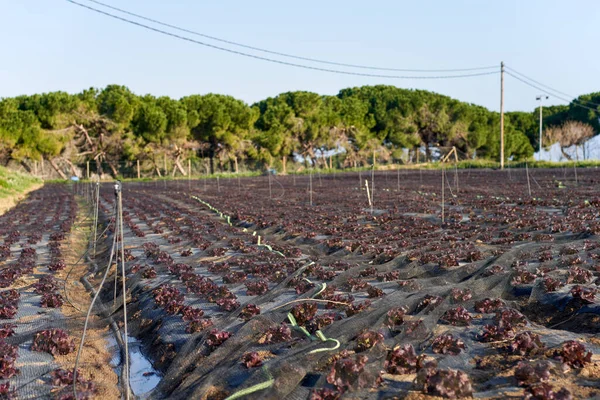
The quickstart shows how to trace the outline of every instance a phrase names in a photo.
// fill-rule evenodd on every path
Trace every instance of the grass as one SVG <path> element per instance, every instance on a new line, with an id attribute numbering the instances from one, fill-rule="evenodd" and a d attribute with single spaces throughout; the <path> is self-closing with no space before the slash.
<path id="1" fill-rule="evenodd" d="M 41 184 L 42 180 L 38 178 L 9 170 L 3 167 L 0 167 L 0 199 L 18 195 L 23 193 L 33 186 Z"/>
<path id="2" fill-rule="evenodd" d="M 15 205 L 19 198 L 29 191 L 39 187 L 43 184 L 41 179 L 28 175 L 12 171 L 0 166 L 0 214 Z"/>

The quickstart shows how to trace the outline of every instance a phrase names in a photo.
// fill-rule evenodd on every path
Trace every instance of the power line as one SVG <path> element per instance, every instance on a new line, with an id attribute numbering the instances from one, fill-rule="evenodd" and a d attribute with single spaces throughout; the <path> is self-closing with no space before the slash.
<path id="1" fill-rule="evenodd" d="M 525 84 L 538 90 L 544 93 L 552 96 L 564 101 L 572 103 L 574 105 L 591 111 L 598 112 L 598 110 L 593 108 L 588 107 L 578 103 L 572 101 L 567 98 L 556 95 L 549 91 L 527 81 L 515 75 L 510 72 L 506 71 L 505 73 L 510 76 L 520 81 Z"/>
<path id="2" fill-rule="evenodd" d="M 299 64 L 273 59 L 243 52 L 226 48 L 203 42 L 156 28 L 109 13 L 80 3 L 73 0 L 65 0 L 68 2 L 115 19 L 159 33 L 179 39 L 197 44 L 230 53 L 260 60 L 290 66 L 306 69 L 345 75 L 382 78 L 397 79 L 444 79 L 461 78 L 490 75 L 500 73 L 496 71 L 457 75 L 429 76 L 404 76 L 392 75 L 372 74 L 338 70 L 330 69 Z"/>
<path id="3" fill-rule="evenodd" d="M 362 69 L 386 71 L 407 72 L 420 72 L 424 73 L 443 72 L 464 72 L 497 69 L 497 66 L 491 66 L 451 69 L 406 69 L 382 67 L 370 66 L 337 62 L 312 58 L 294 55 L 243 44 L 238 42 L 228 40 L 209 35 L 183 28 L 154 19 L 116 7 L 110 5 L 96 0 L 86 0 L 105 7 L 138 18 L 180 31 L 236 46 L 248 49 L 285 57 L 306 61 L 324 64 Z"/>
<path id="4" fill-rule="evenodd" d="M 585 100 L 579 100 L 575 98 L 577 97 L 564 92 L 562 92 L 549 86 L 544 84 L 529 77 L 519 72 L 512 68 L 508 67 L 505 67 L 509 70 L 525 79 L 526 79 L 540 86 L 547 88 L 547 89 L 567 97 L 571 98 L 573 102 L 586 103 L 591 104 L 595 106 L 600 106 L 600 104 Z M 553 94 L 549 94 L 554 96 L 556 96 Z"/>

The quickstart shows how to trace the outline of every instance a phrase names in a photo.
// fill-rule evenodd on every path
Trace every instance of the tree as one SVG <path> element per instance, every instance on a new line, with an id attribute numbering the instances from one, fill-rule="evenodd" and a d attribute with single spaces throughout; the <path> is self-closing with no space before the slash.
<path id="1" fill-rule="evenodd" d="M 185 106 L 188 114 L 188 124 L 195 139 L 207 143 L 208 154 L 210 162 L 210 171 L 214 174 L 214 158 L 233 158 L 240 141 L 247 139 L 257 118 L 257 113 L 245 103 L 230 96 L 211 94 L 203 96 L 192 96 L 186 97 L 181 100 Z"/>
<path id="2" fill-rule="evenodd" d="M 560 126 L 556 126 L 547 128 L 544 135 L 548 138 L 549 143 L 559 143 L 561 152 L 565 158 L 572 160 L 572 156 L 566 153 L 565 149 L 575 145 L 575 155 L 578 160 L 578 154 L 577 147 L 584 144 L 585 141 L 594 136 L 594 129 L 591 125 L 577 121 L 567 121 Z"/>

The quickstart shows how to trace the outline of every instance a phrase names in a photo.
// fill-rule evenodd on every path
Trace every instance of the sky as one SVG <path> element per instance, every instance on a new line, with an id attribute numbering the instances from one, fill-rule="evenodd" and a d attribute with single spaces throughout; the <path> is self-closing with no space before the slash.
<path id="1" fill-rule="evenodd" d="M 277 0 L 238 1 L 178 0 L 101 0 L 108 4 L 167 23 L 212 36 L 274 51 L 337 62 L 405 69 L 452 69 L 498 65 L 504 60 L 507 66 L 549 86 L 574 96 L 600 90 L 600 53 L 598 49 L 598 22 L 600 18 L 600 2 L 593 0 L 560 1 L 556 0 L 440 0 L 418 1 L 392 0 L 306 0 L 293 2 Z M 218 93 L 231 95 L 251 104 L 286 91 L 303 90 L 332 95 L 347 87 L 382 84 L 433 91 L 495 110 L 500 108 L 500 75 L 434 80 L 396 79 L 353 76 L 303 69 L 240 56 L 163 35 L 92 12 L 63 0 L 0 0 L 0 49 L 3 56 L 0 62 L 0 98 L 59 90 L 75 93 L 87 88 L 118 84 L 127 86 L 136 93 L 177 98 L 192 94 Z M 538 104 L 535 98 L 541 92 L 505 75 L 505 110 L 532 111 Z M 346 67 L 327 66 L 250 51 L 187 34 L 182 34 L 205 42 L 289 62 L 349 71 Z M 354 70 L 360 72 L 412 75 L 416 73 Z M 563 100 L 551 96 L 544 104 L 566 104 Z M 117 14 L 87 0 L 76 1 Z"/>

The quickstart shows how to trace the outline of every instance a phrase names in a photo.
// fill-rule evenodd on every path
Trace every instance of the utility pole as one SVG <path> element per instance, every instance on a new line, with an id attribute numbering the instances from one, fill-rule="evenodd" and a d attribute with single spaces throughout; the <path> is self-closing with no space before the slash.
<path id="1" fill-rule="evenodd" d="M 504 167 L 504 64 L 505 63 L 501 62 L 501 89 L 500 112 L 500 164 L 502 170 Z"/>
<path id="2" fill-rule="evenodd" d="M 543 160 L 542 159 L 542 145 L 543 119 L 542 112 L 543 102 L 543 98 L 547 99 L 550 97 L 546 95 L 540 95 L 536 97 L 536 100 L 540 101 L 539 114 L 539 161 Z"/>

